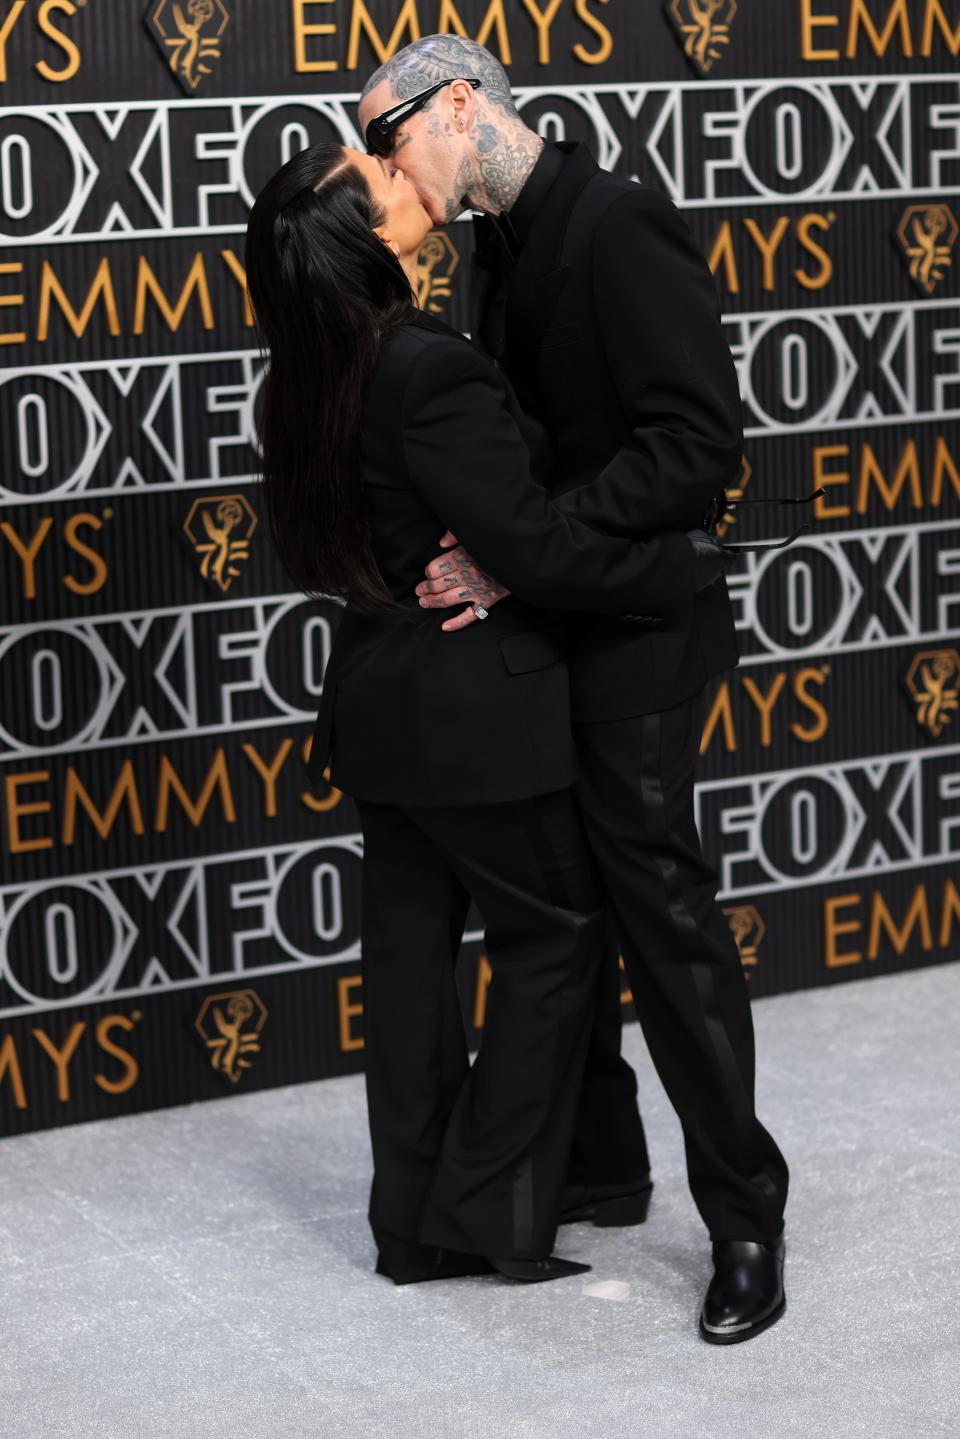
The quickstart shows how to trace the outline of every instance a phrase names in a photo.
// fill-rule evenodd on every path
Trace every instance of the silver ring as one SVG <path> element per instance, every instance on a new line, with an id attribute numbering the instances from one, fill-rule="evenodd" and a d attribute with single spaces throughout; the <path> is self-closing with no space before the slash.
<path id="1" fill-rule="evenodd" d="M 475 605 L 472 607 L 475 616 L 477 620 L 484 620 L 488 617 L 489 611 L 481 605 Z"/>

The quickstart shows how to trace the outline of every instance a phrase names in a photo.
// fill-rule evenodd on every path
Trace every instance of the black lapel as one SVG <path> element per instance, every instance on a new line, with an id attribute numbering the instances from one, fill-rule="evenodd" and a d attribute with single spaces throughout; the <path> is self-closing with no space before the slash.
<path id="1" fill-rule="evenodd" d="M 494 223 L 489 216 L 477 213 L 472 219 L 473 243 L 473 252 L 471 260 L 471 279 L 469 293 L 469 323 L 471 338 L 477 342 L 481 330 L 485 308 L 494 290 L 504 283 L 504 270 L 503 257 L 500 246 L 493 233 Z"/>
<path id="2" fill-rule="evenodd" d="M 559 266 L 567 224 L 578 198 L 599 167 L 584 144 L 561 143 L 558 148 L 566 154 L 563 169 L 550 189 L 526 238 L 509 282 L 506 316 L 507 350 L 506 369 L 508 374 L 523 375 L 531 371 L 540 343 L 567 276 L 567 268 Z"/>

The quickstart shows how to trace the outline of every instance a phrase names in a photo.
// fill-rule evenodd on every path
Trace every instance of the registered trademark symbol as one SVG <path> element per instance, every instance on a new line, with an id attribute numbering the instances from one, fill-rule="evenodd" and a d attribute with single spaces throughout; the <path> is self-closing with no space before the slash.
<path id="1" fill-rule="evenodd" d="M 836 219 L 836 213 L 831 211 L 832 212 L 828 212 L 827 217 L 829 223 L 834 223 Z"/>
<path id="2" fill-rule="evenodd" d="M 830 673 L 830 665 L 828 664 L 823 666 L 822 667 L 822 672 L 824 676 Z"/>
<path id="3" fill-rule="evenodd" d="M 114 512 L 112 507 L 108 507 L 104 509 L 103 514 L 104 519 L 112 519 Z"/>
<path id="4" fill-rule="evenodd" d="M 142 1012 L 138 1010 L 132 1011 L 132 1019 L 135 1021 L 139 1021 L 142 1017 Z M 78 0 L 78 3 L 83 3 L 83 0 Z"/>

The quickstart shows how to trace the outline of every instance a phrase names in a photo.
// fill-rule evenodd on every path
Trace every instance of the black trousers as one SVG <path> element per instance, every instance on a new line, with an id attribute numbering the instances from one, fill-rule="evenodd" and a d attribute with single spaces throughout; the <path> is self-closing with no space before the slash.
<path id="1" fill-rule="evenodd" d="M 374 1168 L 369 1215 L 383 1270 L 400 1282 L 470 1271 L 469 1256 L 537 1258 L 553 1247 L 592 1015 L 603 925 L 598 884 L 572 793 L 566 791 L 509 804 L 414 809 L 359 803 L 364 838 L 362 926 L 366 1079 Z M 454 967 L 470 898 L 485 916 L 486 953 L 492 970 L 481 1051 L 470 1066 L 454 980 Z"/>
<path id="2" fill-rule="evenodd" d="M 781 1153 L 756 1116 L 754 1101 L 755 1049 L 749 997 L 738 950 L 716 900 L 717 876 L 703 858 L 694 818 L 694 776 L 702 727 L 703 699 L 700 695 L 669 710 L 617 721 L 578 725 L 576 733 L 580 770 L 577 797 L 618 936 L 637 1013 L 654 1064 L 682 1124 L 691 1192 L 712 1239 L 771 1240 L 781 1233 L 789 1170 Z M 625 1181 L 647 1166 L 646 1147 L 635 1103 L 635 1080 L 615 1049 L 620 1010 L 614 965 L 609 955 L 604 966 L 570 1176 L 580 1182 Z M 604 1095 L 608 1121 L 599 1132 L 593 1124 Z"/>

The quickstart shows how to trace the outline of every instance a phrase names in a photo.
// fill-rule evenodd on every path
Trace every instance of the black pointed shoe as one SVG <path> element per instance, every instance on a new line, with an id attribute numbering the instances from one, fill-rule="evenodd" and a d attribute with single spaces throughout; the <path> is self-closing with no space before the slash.
<path id="1" fill-rule="evenodd" d="M 489 1262 L 495 1270 L 503 1276 L 520 1283 L 540 1283 L 590 1272 L 591 1265 L 562 1259 L 553 1255 L 544 1258 L 535 1260 L 490 1258 Z"/>
<path id="2" fill-rule="evenodd" d="M 649 1172 L 636 1180 L 618 1185 L 567 1185 L 563 1193 L 559 1223 L 592 1222 L 595 1227 L 627 1227 L 642 1224 L 647 1218 L 653 1185 Z"/>
<path id="3" fill-rule="evenodd" d="M 706 1294 L 699 1322 L 701 1337 L 713 1344 L 732 1344 L 748 1340 L 773 1325 L 784 1313 L 786 1305 L 783 1276 L 785 1251 L 784 1238 L 782 1233 L 778 1240 L 768 1243 L 726 1240 L 713 1242 L 714 1275 Z"/>

